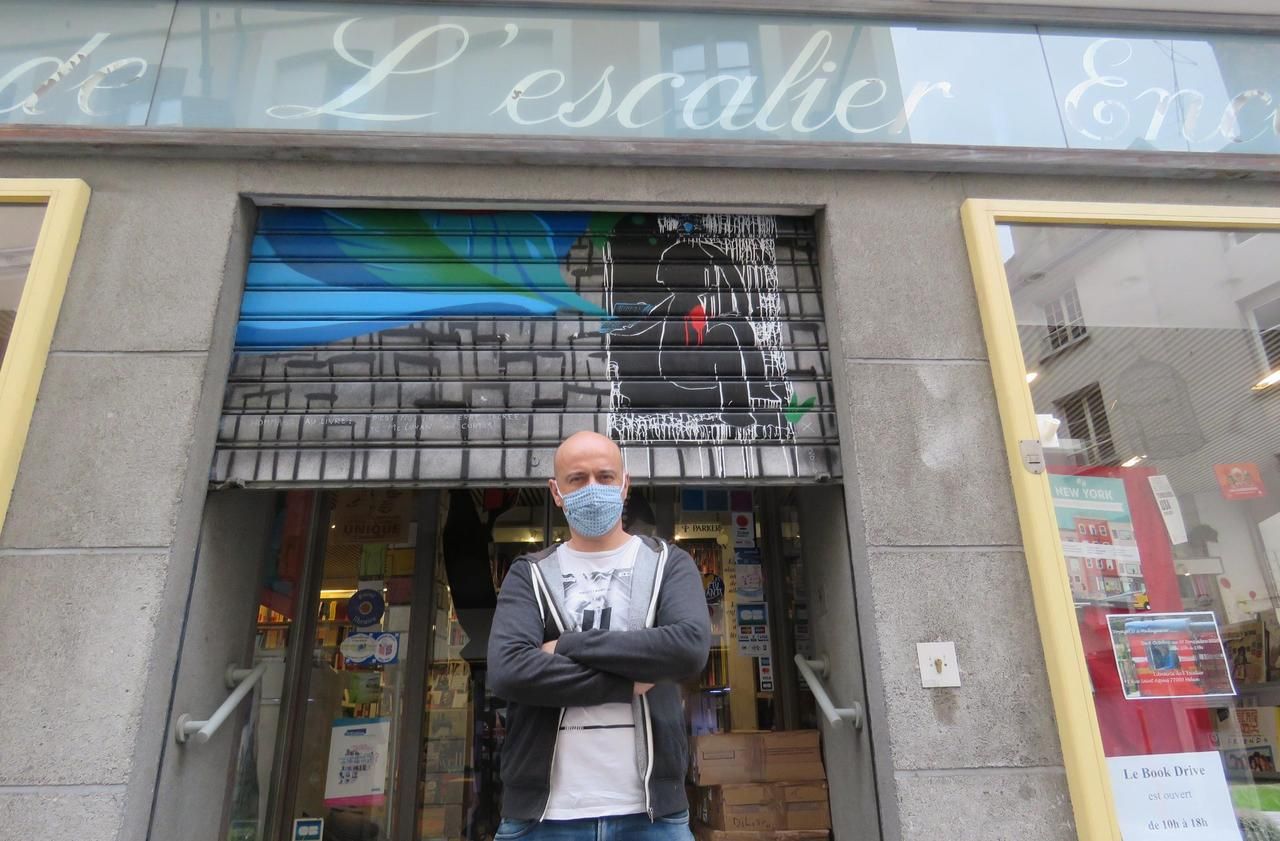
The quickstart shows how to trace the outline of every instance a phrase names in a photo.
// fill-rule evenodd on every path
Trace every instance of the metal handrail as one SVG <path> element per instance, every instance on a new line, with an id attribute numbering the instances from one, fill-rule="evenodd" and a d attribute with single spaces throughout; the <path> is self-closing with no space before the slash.
<path id="1" fill-rule="evenodd" d="M 226 684 L 233 690 L 208 720 L 193 720 L 189 714 L 181 714 L 174 723 L 174 739 L 180 744 L 185 744 L 192 739 L 198 743 L 207 743 L 239 704 L 262 678 L 269 664 L 264 662 L 252 669 L 237 668 L 233 663 L 228 668 L 226 674 Z"/>
<path id="2" fill-rule="evenodd" d="M 856 730 L 861 730 L 863 723 L 863 705 L 855 700 L 850 707 L 836 707 L 821 680 L 829 674 L 829 665 L 826 659 L 813 660 L 807 659 L 801 654 L 797 654 L 794 658 L 798 668 L 808 685 L 818 705 L 829 722 L 835 727 L 848 720 Z"/>

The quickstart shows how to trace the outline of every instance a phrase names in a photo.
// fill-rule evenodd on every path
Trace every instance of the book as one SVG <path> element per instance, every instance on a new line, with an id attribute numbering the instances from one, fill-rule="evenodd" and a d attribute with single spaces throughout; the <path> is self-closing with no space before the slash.
<path id="1" fill-rule="evenodd" d="M 1223 630 L 1223 640 L 1231 667 L 1232 677 L 1237 685 L 1263 683 L 1267 675 L 1266 662 L 1267 651 L 1262 622 L 1256 620 L 1226 626 Z"/>

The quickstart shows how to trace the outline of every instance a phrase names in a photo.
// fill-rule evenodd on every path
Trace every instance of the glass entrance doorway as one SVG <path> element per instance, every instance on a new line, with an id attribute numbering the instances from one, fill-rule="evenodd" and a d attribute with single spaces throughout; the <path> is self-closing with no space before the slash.
<path id="1" fill-rule="evenodd" d="M 231 801 L 229 839 L 291 839 L 314 828 L 324 841 L 490 841 L 498 827 L 501 792 L 499 766 L 504 737 L 505 703 L 486 688 L 486 647 L 497 593 L 512 562 L 526 552 L 569 538 L 567 526 L 545 489 L 474 489 L 444 491 L 383 489 L 290 492 L 279 495 L 276 529 L 259 600 L 254 660 L 269 663 L 269 674 L 244 731 Z M 702 676 L 683 685 L 690 736 L 745 731 L 810 729 L 818 726 L 813 698 L 796 674 L 793 654 L 812 654 L 804 551 L 793 489 L 635 487 L 623 518 L 630 532 L 662 536 L 687 550 L 701 571 L 713 630 L 712 651 Z"/>

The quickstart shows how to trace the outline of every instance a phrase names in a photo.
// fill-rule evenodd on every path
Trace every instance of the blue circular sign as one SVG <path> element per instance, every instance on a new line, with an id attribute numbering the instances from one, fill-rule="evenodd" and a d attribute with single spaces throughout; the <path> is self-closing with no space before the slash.
<path id="1" fill-rule="evenodd" d="M 362 589 L 353 594 L 348 602 L 347 611 L 349 620 L 358 627 L 366 627 L 374 625 L 381 621 L 385 611 L 385 603 L 381 593 L 371 589 Z"/>
<path id="2" fill-rule="evenodd" d="M 720 603 L 723 599 L 725 594 L 725 585 L 723 580 L 720 576 L 712 574 L 708 574 L 704 576 L 704 593 L 707 604 L 712 605 Z"/>

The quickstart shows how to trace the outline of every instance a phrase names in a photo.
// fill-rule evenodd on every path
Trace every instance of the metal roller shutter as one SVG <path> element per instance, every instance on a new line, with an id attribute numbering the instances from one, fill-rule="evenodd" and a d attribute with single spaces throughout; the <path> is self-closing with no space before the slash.
<path id="1" fill-rule="evenodd" d="M 463 212 L 363 209 L 263 209 L 253 245 L 211 479 L 250 485 L 327 484 L 524 484 L 548 476 L 556 443 L 574 431 L 593 428 L 623 445 L 628 470 L 639 480 L 809 481 L 840 476 L 836 421 L 811 219 L 752 215 L 589 212 Z"/>

